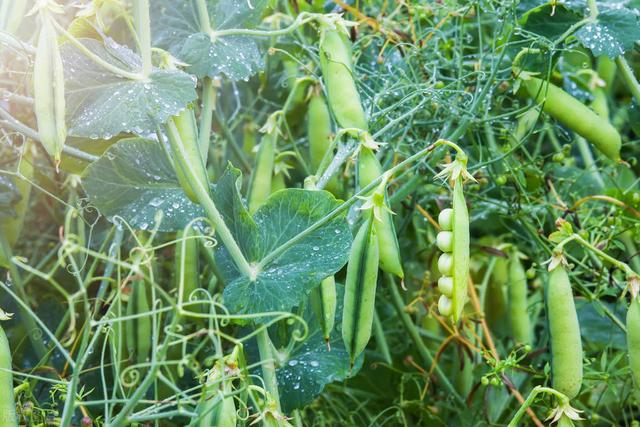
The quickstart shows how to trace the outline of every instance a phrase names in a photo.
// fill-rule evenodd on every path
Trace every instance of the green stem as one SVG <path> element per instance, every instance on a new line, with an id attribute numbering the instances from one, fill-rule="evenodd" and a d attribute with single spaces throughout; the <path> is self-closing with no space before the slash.
<path id="1" fill-rule="evenodd" d="M 176 161 L 179 162 L 185 176 L 189 182 L 200 204 L 213 224 L 217 233 L 234 261 L 241 274 L 247 277 L 254 278 L 257 274 L 247 261 L 232 234 L 210 196 L 209 189 L 205 188 L 195 174 L 195 173 L 188 163 L 188 156 L 184 147 L 176 142 L 179 138 L 168 138 Z M 170 121 L 167 130 L 169 132 L 178 132 Z M 157 133 L 161 136 L 161 131 Z"/>
<path id="2" fill-rule="evenodd" d="M 637 275 L 627 264 L 612 257 L 585 240 L 581 236 L 577 234 L 572 234 L 557 245 L 557 249 L 562 249 L 562 247 L 571 241 L 575 241 L 579 243 L 608 262 L 625 272 L 627 277 L 633 277 Z"/>
<path id="3" fill-rule="evenodd" d="M 273 357 L 272 344 L 268 334 L 268 330 L 266 326 L 264 326 L 257 332 L 256 339 L 257 337 L 258 346 L 262 367 L 263 378 L 266 390 L 269 392 L 271 398 L 276 402 L 278 411 L 281 410 L 275 364 L 275 358 Z"/>
<path id="4" fill-rule="evenodd" d="M 213 41 L 216 37 L 232 36 L 251 36 L 270 37 L 286 35 L 291 33 L 301 26 L 316 19 L 319 14 L 314 14 L 302 12 L 290 26 L 277 30 L 265 30 L 243 29 L 214 30 L 209 33 Z"/>
<path id="5" fill-rule="evenodd" d="M 140 73 L 129 72 L 111 64 L 95 54 L 74 36 L 54 20 L 50 20 L 53 22 L 56 29 L 62 33 L 68 41 L 84 54 L 87 58 L 108 71 L 118 76 L 132 80 L 141 80 L 146 77 Z"/>
<path id="6" fill-rule="evenodd" d="M 398 287 L 392 275 L 385 274 L 388 283 L 392 299 L 392 303 L 396 310 L 397 314 L 406 330 L 410 336 L 416 347 L 418 352 L 426 364 L 433 366 L 436 374 L 444 387 L 447 391 L 459 404 L 464 405 L 464 401 L 455 389 L 449 379 L 435 362 L 434 357 L 424 343 L 417 328 L 405 310 L 405 304 L 398 290 Z"/>
<path id="7" fill-rule="evenodd" d="M 199 134 L 199 146 L 204 164 L 206 165 L 208 156 L 211 135 L 212 119 L 213 110 L 215 107 L 216 89 L 214 88 L 213 81 L 210 77 L 205 77 L 203 81 L 202 94 L 203 101 L 200 119 Z"/>
<path id="8" fill-rule="evenodd" d="M 382 324 L 379 317 L 377 310 L 374 310 L 373 325 L 374 334 L 376 342 L 378 349 L 382 355 L 384 360 L 387 364 L 392 365 L 392 359 Z"/>
<path id="9" fill-rule="evenodd" d="M 558 398 L 561 403 L 568 403 L 569 399 L 563 394 L 551 388 L 539 386 L 536 386 L 530 393 L 526 400 L 518 410 L 512 419 L 509 423 L 507 427 L 517 427 L 522 417 L 525 415 L 526 411 L 532 404 L 538 395 L 542 393 L 546 393 L 551 394 Z"/>
<path id="10" fill-rule="evenodd" d="M 585 169 L 589 172 L 596 182 L 601 189 L 604 188 L 604 182 L 602 177 L 595 163 L 591 150 L 587 141 L 583 138 L 578 136 L 576 140 L 581 156 L 585 165 Z"/>
<path id="11" fill-rule="evenodd" d="M 627 86 L 636 100 L 636 101 L 640 106 L 640 84 L 636 78 L 631 68 L 626 60 L 623 56 L 618 56 L 615 61 Z"/>
<path id="12" fill-rule="evenodd" d="M 197 8 L 199 24 L 202 32 L 207 34 L 211 34 L 212 30 L 210 20 L 206 3 L 206 0 L 197 0 L 196 4 Z"/>
<path id="13" fill-rule="evenodd" d="M 140 52 L 143 66 L 142 73 L 145 78 L 150 75 L 152 70 L 151 47 L 151 36 L 149 10 L 149 0 L 137 0 L 133 2 L 133 11 L 136 31 L 140 44 Z"/>

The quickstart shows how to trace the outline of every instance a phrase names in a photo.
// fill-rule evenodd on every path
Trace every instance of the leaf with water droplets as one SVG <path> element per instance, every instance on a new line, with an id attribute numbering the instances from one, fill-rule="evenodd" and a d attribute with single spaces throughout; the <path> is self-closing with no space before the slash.
<path id="1" fill-rule="evenodd" d="M 155 46 L 165 49 L 188 65 L 187 71 L 199 77 L 224 75 L 233 80 L 246 80 L 263 67 L 263 59 L 255 38 L 235 35 L 213 37 L 205 32 L 200 26 L 198 12 L 195 1 L 158 0 L 152 9 L 151 17 L 153 42 Z M 219 0 L 206 2 L 213 31 L 228 29 L 242 29 L 253 28 L 259 21 L 267 2 L 263 0 L 249 2 L 245 0 Z"/>
<path id="2" fill-rule="evenodd" d="M 191 202 L 186 196 L 177 179 L 171 164 L 159 142 L 137 138 L 121 139 L 109 148 L 98 160 L 87 167 L 84 174 L 82 184 L 92 204 L 106 217 L 120 216 L 135 229 L 150 229 L 154 227 L 156 214 L 161 210 L 163 214 L 160 231 L 179 231 L 193 218 L 204 216 L 200 206 Z"/>
<path id="3" fill-rule="evenodd" d="M 157 125 L 165 122 L 167 118 L 178 113 L 190 102 L 196 98 L 195 81 L 191 75 L 178 70 L 163 70 L 154 68 L 147 79 L 129 79 L 109 71 L 86 56 L 70 43 L 66 43 L 61 48 L 61 53 L 65 67 L 65 84 L 67 107 L 67 121 L 70 135 L 94 138 L 109 139 L 121 132 L 129 132 L 144 135 L 155 131 Z M 105 38 L 104 44 L 94 39 L 80 39 L 84 46 L 103 60 L 127 72 L 136 73 L 141 72 L 141 61 L 138 55 L 126 47 L 118 44 L 111 39 Z"/>
<path id="4" fill-rule="evenodd" d="M 224 302 L 230 310 L 237 313 L 256 313 L 274 311 L 288 311 L 299 304 L 320 281 L 341 269 L 346 263 L 352 238 L 345 215 L 339 215 L 294 243 L 279 256 L 260 267 L 254 278 L 246 277 L 239 272 L 223 245 L 219 247 L 216 259 L 227 284 L 224 291 Z M 272 194 L 263 206 L 257 210 L 252 219 L 240 199 L 237 182 L 240 171 L 230 168 L 215 186 L 214 197 L 217 206 L 249 263 L 256 267 L 277 248 L 288 243 L 340 205 L 330 192 L 296 189 L 285 189 Z"/>
<path id="5" fill-rule="evenodd" d="M 585 25 L 577 31 L 575 35 L 578 39 L 585 47 L 590 49 L 595 56 L 600 56 L 605 55 L 613 59 L 633 49 L 635 41 L 640 40 L 640 24 L 637 14 L 625 8 L 619 8 L 617 9 L 611 9 L 601 10 L 597 18 L 597 22 Z"/>

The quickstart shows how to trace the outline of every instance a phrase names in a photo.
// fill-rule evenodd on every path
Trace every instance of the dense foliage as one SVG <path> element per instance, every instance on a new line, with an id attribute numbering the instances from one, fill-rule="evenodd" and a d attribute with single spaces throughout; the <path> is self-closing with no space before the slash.
<path id="1" fill-rule="evenodd" d="M 0 0 L 0 425 L 324 426 L 345 425 L 557 425 L 637 426 L 640 419 L 640 90 L 640 1 L 590 1 L 179 0 Z"/>

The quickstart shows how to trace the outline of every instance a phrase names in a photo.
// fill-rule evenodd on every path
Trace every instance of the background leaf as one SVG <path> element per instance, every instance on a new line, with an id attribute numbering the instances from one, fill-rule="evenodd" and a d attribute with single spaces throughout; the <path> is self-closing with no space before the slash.
<path id="1" fill-rule="evenodd" d="M 589 48 L 595 56 L 605 55 L 611 58 L 615 58 L 633 49 L 634 42 L 640 39 L 640 23 L 638 20 L 637 14 L 627 9 L 622 8 L 620 9 L 611 9 L 600 11 L 596 23 L 588 24 L 578 30 L 575 35 L 585 47 Z"/>
<path id="2" fill-rule="evenodd" d="M 179 231 L 192 219 L 203 215 L 202 209 L 187 198 L 176 177 L 172 165 L 159 142 L 138 138 L 122 139 L 109 148 L 101 158 L 87 167 L 84 175 L 83 186 L 92 204 L 104 215 L 110 217 L 116 215 L 120 216 L 136 229 L 149 229 L 153 227 L 157 211 L 163 210 L 163 219 L 160 227 L 161 231 Z"/>
<path id="3" fill-rule="evenodd" d="M 154 69 L 147 81 L 127 79 L 110 72 L 90 59 L 70 44 L 66 43 L 62 46 L 61 51 L 65 68 L 65 86 L 67 101 L 67 120 L 70 135 L 107 139 L 121 132 L 131 132 L 142 135 L 155 131 L 157 125 L 165 122 L 167 118 L 178 113 L 190 102 L 196 98 L 195 81 L 190 75 L 178 70 L 166 70 Z M 137 72 L 142 67 L 139 56 L 126 47 L 106 37 L 105 44 L 93 39 L 81 39 L 82 43 L 90 50 L 104 60 L 126 71 Z"/>

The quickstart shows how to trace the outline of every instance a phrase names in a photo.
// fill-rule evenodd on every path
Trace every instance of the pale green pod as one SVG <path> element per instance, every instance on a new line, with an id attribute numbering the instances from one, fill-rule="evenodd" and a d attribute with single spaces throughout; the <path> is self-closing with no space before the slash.
<path id="1" fill-rule="evenodd" d="M 264 135 L 260 144 L 256 158 L 256 165 L 252 175 L 248 199 L 248 203 L 250 212 L 254 212 L 264 203 L 271 193 L 273 174 L 275 162 L 275 156 L 277 137 L 277 131 L 273 131 Z"/>
<path id="2" fill-rule="evenodd" d="M 560 88 L 550 83 L 534 77 L 530 77 L 522 82 L 529 95 L 538 102 L 543 103 L 543 110 L 561 123 L 581 136 L 594 145 L 606 156 L 615 161 L 620 160 L 621 137 L 617 130 L 606 120 L 600 117 L 596 113 L 581 102 Z"/>
<path id="3" fill-rule="evenodd" d="M 311 294 L 311 300 L 312 308 L 318 320 L 319 320 L 324 339 L 327 344 L 330 340 L 330 335 L 334 327 L 337 303 L 336 286 L 334 276 L 329 276 L 321 282 L 317 289 L 314 289 Z"/>
<path id="4" fill-rule="evenodd" d="M 640 301 L 637 297 L 632 299 L 627 314 L 626 320 L 627 336 L 627 342 L 630 368 L 637 388 L 640 389 Z"/>
<path id="5" fill-rule="evenodd" d="M 320 165 L 331 144 L 331 137 L 332 133 L 330 112 L 321 92 L 315 89 L 309 101 L 308 114 L 308 130 L 309 150 L 311 169 L 313 173 L 317 172 Z"/>
<path id="6" fill-rule="evenodd" d="M 50 18 L 48 15 L 42 15 L 42 26 L 39 35 L 33 70 L 34 100 L 35 113 L 37 121 L 39 138 L 43 146 L 49 155 L 53 157 L 55 162 L 59 164 L 67 133 L 65 118 L 65 93 L 63 65 L 57 41 L 57 35 Z"/>
<path id="7" fill-rule="evenodd" d="M 375 303 L 379 259 L 378 242 L 373 225 L 373 218 L 369 217 L 360 228 L 353 242 L 347 267 L 342 324 L 342 337 L 352 365 L 365 348 L 371 336 Z"/>
<path id="8" fill-rule="evenodd" d="M 351 45 L 346 35 L 334 29 L 324 28 L 321 35 L 319 50 L 322 73 L 328 95 L 329 105 L 340 127 L 345 128 L 357 128 L 363 130 L 368 130 L 368 126 L 366 116 L 361 104 L 360 97 L 355 84 L 351 54 Z"/>
<path id="9" fill-rule="evenodd" d="M 197 203 L 198 201 L 193 185 L 199 185 L 209 192 L 209 184 L 208 175 L 202 157 L 198 137 L 197 123 L 193 109 L 190 105 L 177 115 L 172 117 L 167 123 L 167 132 L 172 150 L 180 150 L 182 155 L 173 154 L 175 159 L 185 158 L 186 165 L 176 159 L 174 162 L 174 167 L 178 180 L 189 199 Z M 193 172 L 198 183 L 193 183 L 188 180 L 184 168 L 187 168 Z"/>
<path id="10" fill-rule="evenodd" d="M 18 419 L 16 413 L 15 400 L 13 388 L 12 364 L 11 351 L 7 337 L 2 327 L 0 325 L 0 414 L 0 424 L 4 427 L 18 427 Z"/>
<path id="11" fill-rule="evenodd" d="M 453 320 L 458 321 L 461 315 L 467 300 L 467 291 L 469 274 L 470 250 L 469 217 L 466 203 L 463 192 L 463 186 L 461 180 L 457 179 L 454 184 L 452 199 L 453 221 L 453 264 L 454 268 L 453 277 L 454 285 L 452 302 Z"/>
<path id="12" fill-rule="evenodd" d="M 525 270 L 518 256 L 515 253 L 509 263 L 509 281 L 508 285 L 509 307 L 509 314 L 512 337 L 515 343 L 520 344 L 532 344 L 532 332 L 528 310 L 527 293 L 527 279 Z"/>
<path id="13" fill-rule="evenodd" d="M 551 351 L 552 383 L 553 388 L 564 394 L 570 399 L 576 398 L 581 388 L 583 375 L 582 346 L 579 323 L 572 292 L 571 286 L 567 272 L 562 266 L 558 266 L 550 273 L 546 295 Z"/>

